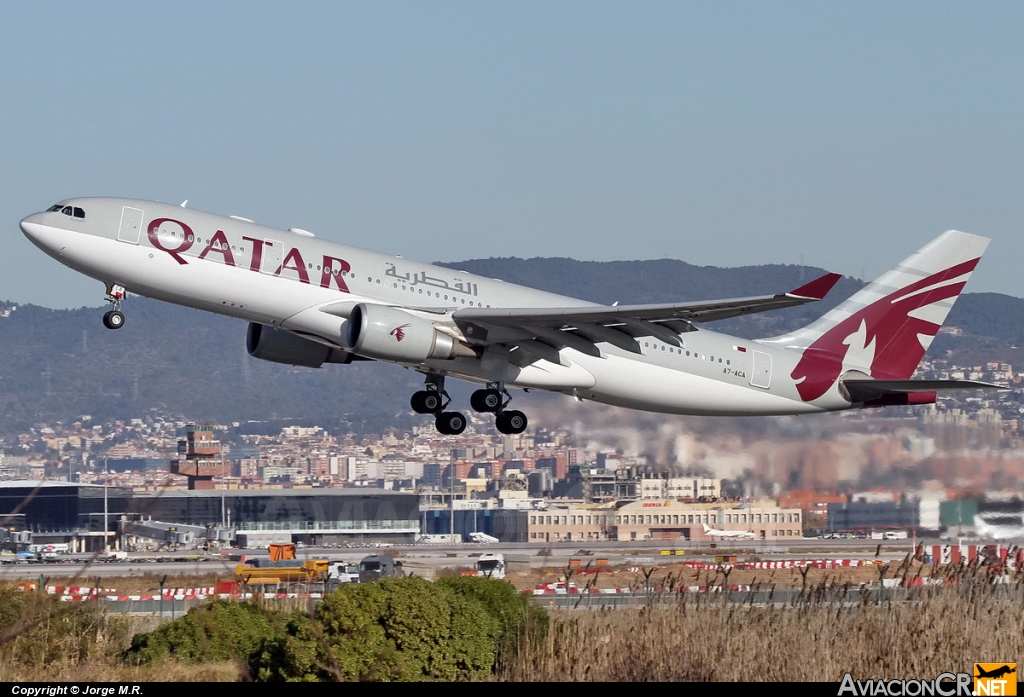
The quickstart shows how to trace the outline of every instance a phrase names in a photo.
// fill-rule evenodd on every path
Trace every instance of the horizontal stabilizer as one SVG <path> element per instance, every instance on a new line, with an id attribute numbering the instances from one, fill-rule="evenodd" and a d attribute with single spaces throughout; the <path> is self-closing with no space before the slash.
<path id="1" fill-rule="evenodd" d="M 1004 390 L 1009 388 L 1003 386 L 975 381 L 957 380 L 877 380 L 856 378 L 858 379 L 843 379 L 842 384 L 848 393 L 852 402 L 867 402 L 888 396 L 898 394 L 931 393 L 942 391 L 969 389 L 995 389 Z"/>

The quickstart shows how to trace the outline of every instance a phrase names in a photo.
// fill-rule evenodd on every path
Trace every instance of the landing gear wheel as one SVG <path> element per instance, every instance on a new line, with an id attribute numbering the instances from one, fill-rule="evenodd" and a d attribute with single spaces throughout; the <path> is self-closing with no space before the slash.
<path id="1" fill-rule="evenodd" d="M 114 311 L 110 311 L 104 314 L 103 319 L 103 323 L 106 328 L 114 330 L 119 329 L 124 325 L 125 318 L 122 312 L 115 310 Z"/>
<path id="2" fill-rule="evenodd" d="M 438 431 L 444 435 L 459 435 L 465 430 L 467 423 L 465 416 L 461 413 L 457 412 L 441 412 L 436 418 L 435 425 Z"/>
<path id="3" fill-rule="evenodd" d="M 434 391 L 428 391 L 424 390 L 414 393 L 411 399 L 411 407 L 416 413 L 423 414 L 436 414 L 441 410 L 442 398 L 440 394 Z"/>
<path id="4" fill-rule="evenodd" d="M 497 416 L 496 423 L 496 428 L 500 433 L 508 435 L 520 434 L 526 430 L 528 423 L 526 415 L 519 411 L 515 410 L 512 410 L 503 412 Z"/>
<path id="5" fill-rule="evenodd" d="M 471 398 L 471 407 L 478 412 L 496 412 L 502 405 L 502 393 L 495 389 L 481 389 L 472 393 Z"/>

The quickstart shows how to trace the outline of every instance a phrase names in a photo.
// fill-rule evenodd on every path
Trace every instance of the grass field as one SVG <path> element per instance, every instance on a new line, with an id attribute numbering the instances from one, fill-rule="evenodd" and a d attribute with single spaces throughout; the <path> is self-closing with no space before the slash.
<path id="1" fill-rule="evenodd" d="M 1024 603 L 1018 586 L 993 586 L 983 583 L 919 588 L 914 602 L 855 602 L 846 606 L 816 602 L 814 588 L 801 600 L 786 606 L 750 607 L 728 602 L 722 594 L 694 593 L 680 595 L 676 604 L 635 610 L 551 611 L 552 630 L 546 638 L 523 653 L 519 662 L 499 677 L 513 681 L 839 681 L 847 671 L 856 679 L 931 679 L 943 672 L 971 672 L 973 662 L 1018 661 L 1024 650 Z"/>
<path id="2" fill-rule="evenodd" d="M 857 679 L 933 678 L 942 671 L 968 672 L 974 662 L 1018 661 L 1024 648 L 1024 579 L 1019 571 L 997 585 L 989 568 L 970 565 L 930 566 L 906 558 L 903 562 L 849 568 L 749 570 L 694 569 L 675 564 L 653 567 L 611 569 L 598 574 L 580 574 L 578 569 L 550 569 L 511 575 L 510 579 L 519 589 L 530 589 L 539 583 L 568 580 L 581 588 L 643 587 L 658 595 L 659 604 L 639 609 L 595 610 L 552 610 L 548 636 L 525 647 L 514 663 L 502 666 L 494 679 L 508 681 L 838 681 L 848 671 Z M 161 620 L 156 617 L 126 617 L 103 612 L 102 603 L 62 603 L 55 598 L 29 597 L 10 587 L 0 589 L 0 681 L 238 681 L 247 675 L 241 664 L 232 662 L 189 664 L 169 660 L 157 665 L 131 665 L 120 658 L 134 634 L 154 629 Z M 742 602 L 742 593 L 677 592 L 692 586 L 733 586 L 803 590 L 785 604 L 754 606 Z M 947 583 L 909 589 L 896 601 L 860 590 L 883 579 L 928 577 L 942 577 Z M 102 579 L 102 584 L 123 592 L 148 592 L 158 588 L 157 576 Z M 166 580 L 165 587 L 213 586 L 214 576 L 181 576 Z M 826 602 L 828 588 L 844 593 L 844 603 Z M 75 610 L 72 605 L 92 605 L 92 609 Z M 49 584 L 62 585 L 63 579 L 51 578 Z M 80 576 L 73 584 L 86 585 Z"/>

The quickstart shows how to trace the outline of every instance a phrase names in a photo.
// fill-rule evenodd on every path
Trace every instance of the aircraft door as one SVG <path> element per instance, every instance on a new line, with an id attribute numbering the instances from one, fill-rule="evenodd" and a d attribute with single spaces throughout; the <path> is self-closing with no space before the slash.
<path id="1" fill-rule="evenodd" d="M 117 239 L 120 241 L 137 245 L 139 241 L 141 230 L 143 214 L 142 210 L 126 206 L 123 209 Z"/>
<path id="2" fill-rule="evenodd" d="M 767 389 L 770 385 L 772 366 L 771 357 L 769 354 L 757 351 L 753 351 L 753 366 L 750 384 L 756 387 Z"/>
<path id="3" fill-rule="evenodd" d="M 262 251 L 261 272 L 272 275 L 275 274 L 280 267 L 282 262 L 282 255 L 283 247 L 281 241 L 271 240 L 264 240 Z"/>

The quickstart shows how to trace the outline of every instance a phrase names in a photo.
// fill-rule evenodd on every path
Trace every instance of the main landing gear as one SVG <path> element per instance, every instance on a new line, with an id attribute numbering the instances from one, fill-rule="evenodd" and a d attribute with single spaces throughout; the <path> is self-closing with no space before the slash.
<path id="1" fill-rule="evenodd" d="M 496 414 L 496 428 L 500 433 L 510 435 L 522 433 L 528 425 L 527 417 L 521 411 L 505 409 L 512 399 L 502 383 L 488 383 L 486 388 L 474 392 L 471 396 L 471 406 L 475 411 Z"/>
<path id="2" fill-rule="evenodd" d="M 466 429 L 467 419 L 461 412 L 445 411 L 451 402 L 450 398 L 444 388 L 444 375 L 427 375 L 425 389 L 412 394 L 411 407 L 418 414 L 434 414 L 436 428 L 442 435 L 459 435 Z M 496 414 L 495 426 L 500 433 L 508 435 L 520 434 L 526 430 L 528 423 L 526 415 L 516 410 L 506 410 L 512 399 L 502 383 L 488 383 L 486 388 L 475 391 L 471 396 L 471 407 L 478 412 Z"/>
<path id="3" fill-rule="evenodd" d="M 435 414 L 435 427 L 442 435 L 459 435 L 464 431 L 467 425 L 466 417 L 461 412 L 444 411 L 450 403 L 450 398 L 444 388 L 444 376 L 436 375 L 427 375 L 425 389 L 414 393 L 411 399 L 411 407 L 417 414 Z"/>
<path id="4" fill-rule="evenodd" d="M 115 284 L 108 284 L 106 300 L 113 305 L 113 309 L 104 314 L 103 319 L 103 323 L 106 328 L 115 330 L 120 328 L 124 325 L 125 319 L 124 314 L 120 311 L 123 301 L 126 296 L 126 290 L 123 286 Z"/>

